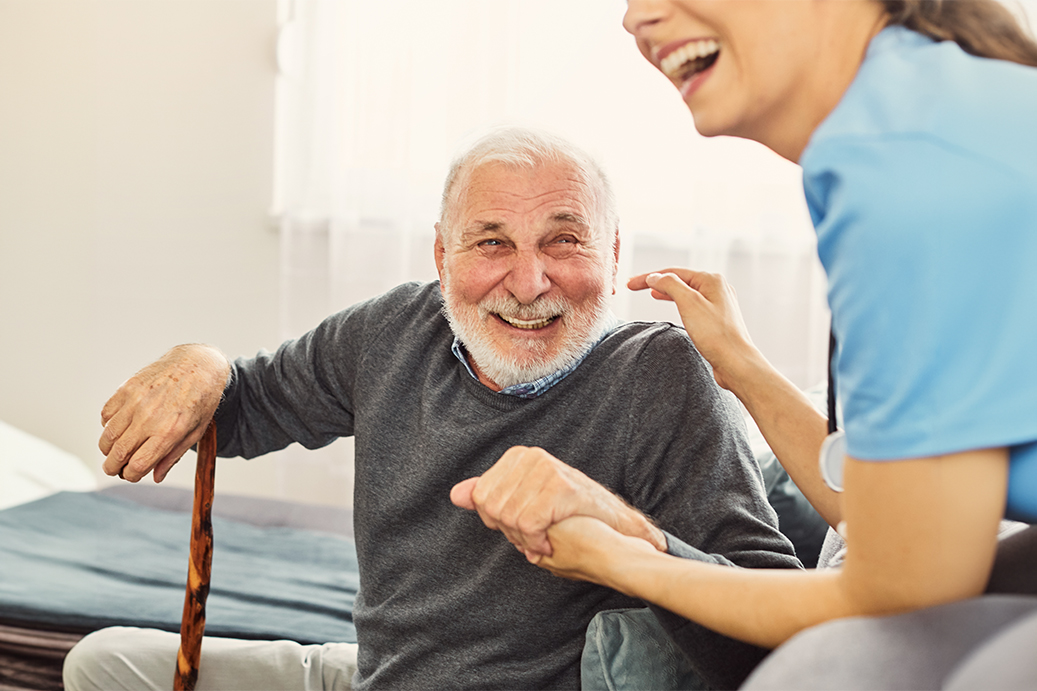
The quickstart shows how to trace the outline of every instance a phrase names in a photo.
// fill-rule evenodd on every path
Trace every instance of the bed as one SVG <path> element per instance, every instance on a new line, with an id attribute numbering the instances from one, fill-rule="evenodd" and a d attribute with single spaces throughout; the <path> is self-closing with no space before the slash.
<path id="1" fill-rule="evenodd" d="M 66 653 L 85 633 L 111 625 L 135 625 L 178 631 L 187 569 L 192 496 L 189 490 L 142 484 L 97 488 L 92 474 L 79 460 L 5 425 L 0 430 L 0 588 L 0 689 L 61 689 L 61 665 Z M 350 512 L 342 509 L 255 498 L 217 494 L 213 506 L 215 546 L 205 634 L 256 639 L 293 639 L 304 643 L 333 641 L 356 642 L 350 613 L 359 586 Z"/>

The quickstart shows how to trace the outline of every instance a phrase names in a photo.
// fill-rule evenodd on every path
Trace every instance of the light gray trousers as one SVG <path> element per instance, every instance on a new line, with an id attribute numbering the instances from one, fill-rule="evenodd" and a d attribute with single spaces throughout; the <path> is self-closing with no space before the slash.
<path id="1" fill-rule="evenodd" d="M 837 689 L 841 691 L 880 689 L 967 691 L 975 689 L 1037 689 L 1037 557 L 1037 526 L 1002 522 L 998 551 L 985 596 L 890 617 L 856 617 L 828 622 L 799 633 L 769 655 L 746 681 L 743 690 L 764 691 L 799 689 Z M 845 542 L 831 529 L 818 564 L 829 566 L 839 565 L 845 555 Z"/>
<path id="2" fill-rule="evenodd" d="M 210 637 L 204 637 L 196 691 L 349 691 L 356 667 L 357 645 L 344 643 L 327 643 L 320 645 L 304 645 L 291 641 L 256 641 Z M 64 686 L 69 691 L 150 691 L 171 690 L 180 638 L 178 634 L 150 629 L 113 627 L 92 633 L 80 641 L 66 657 L 63 670 Z"/>
<path id="3" fill-rule="evenodd" d="M 835 690 L 846 691 L 896 690 L 927 691 L 1021 690 L 1037 688 L 1037 597 L 1022 595 L 989 595 L 889 617 L 855 617 L 832 621 L 805 630 L 784 643 L 760 664 L 742 687 L 743 691 Z"/>

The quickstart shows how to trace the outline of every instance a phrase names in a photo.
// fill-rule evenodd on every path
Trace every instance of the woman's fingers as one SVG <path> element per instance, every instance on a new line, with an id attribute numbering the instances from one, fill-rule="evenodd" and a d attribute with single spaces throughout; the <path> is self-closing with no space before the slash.
<path id="1" fill-rule="evenodd" d="M 626 568 L 636 568 L 638 556 L 656 553 L 656 549 L 646 540 L 621 534 L 600 520 L 584 516 L 573 516 L 555 524 L 547 531 L 555 551 L 551 555 L 542 557 L 535 563 L 556 575 L 571 579 L 588 581 L 615 588 L 611 575 L 617 564 L 626 564 Z"/>
<path id="2" fill-rule="evenodd" d="M 670 267 L 655 271 L 643 273 L 632 277 L 628 280 L 627 286 L 632 290 L 642 290 L 650 287 L 648 280 L 649 277 L 661 274 L 671 273 L 690 283 L 695 280 L 695 277 L 703 273 L 683 267 Z"/>
<path id="3" fill-rule="evenodd" d="M 652 289 L 653 293 L 661 293 L 676 301 L 683 299 L 694 299 L 694 297 L 702 297 L 698 289 L 693 287 L 690 282 L 673 271 L 656 272 L 646 275 L 645 280 L 646 284 Z"/>
<path id="4" fill-rule="evenodd" d="M 556 575 L 575 580 L 599 581 L 595 579 L 597 568 L 605 565 L 599 563 L 600 550 L 607 547 L 618 534 L 598 519 L 581 516 L 576 516 L 562 521 L 552 526 L 548 532 L 549 538 L 555 548 L 552 555 L 541 558 L 536 564 Z"/>
<path id="5" fill-rule="evenodd" d="M 702 332 L 710 332 L 716 330 L 715 322 L 722 317 L 712 302 L 696 288 L 692 286 L 682 277 L 673 272 L 647 274 L 645 281 L 654 293 L 662 294 L 675 303 L 686 330 L 701 349 L 701 345 L 696 340 Z"/>
<path id="6" fill-rule="evenodd" d="M 637 275 L 628 280 L 628 288 L 635 291 L 649 289 L 653 298 L 659 300 L 674 301 L 680 295 L 690 296 L 697 294 L 710 302 L 723 299 L 729 287 L 721 275 L 677 267 L 672 267 L 663 270 Z"/>
<path id="7" fill-rule="evenodd" d="M 721 275 L 682 268 L 670 268 L 662 271 L 641 274 L 630 279 L 627 285 L 634 290 L 650 289 L 654 298 L 672 300 L 676 305 L 685 329 L 698 350 L 713 368 L 716 381 L 726 389 L 736 382 L 739 363 L 747 361 L 755 350 L 738 306 L 734 290 Z"/>
<path id="8" fill-rule="evenodd" d="M 650 277 L 667 274 L 672 274 L 690 287 L 698 290 L 711 285 L 722 279 L 718 274 L 700 271 L 684 267 L 670 267 L 637 275 L 630 278 L 627 285 L 630 290 L 643 290 L 651 287 Z"/>

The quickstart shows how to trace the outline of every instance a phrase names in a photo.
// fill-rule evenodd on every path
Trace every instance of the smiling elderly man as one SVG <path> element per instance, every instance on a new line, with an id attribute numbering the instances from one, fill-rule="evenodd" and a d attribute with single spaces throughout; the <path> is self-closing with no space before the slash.
<path id="1" fill-rule="evenodd" d="M 599 166 L 569 143 L 535 131 L 506 129 L 485 136 L 455 161 L 446 183 L 434 250 L 440 283 L 408 284 L 328 318 L 313 331 L 268 353 L 230 363 L 211 346 L 179 346 L 124 384 L 103 409 L 105 471 L 135 482 L 152 471 L 158 481 L 199 436 L 215 410 L 221 455 L 252 457 L 298 442 L 311 449 L 354 434 L 356 459 L 354 512 L 361 587 L 353 612 L 359 645 L 354 677 L 351 645 L 301 646 L 288 642 L 206 645 L 197 688 L 352 688 L 578 688 L 585 628 L 597 611 L 642 605 L 608 588 L 556 578 L 526 561 L 551 550 L 542 531 L 553 521 L 573 514 L 596 515 L 627 534 L 645 537 L 662 550 L 700 549 L 699 558 L 754 567 L 797 566 L 790 544 L 778 531 L 732 400 L 720 391 L 684 332 L 666 323 L 617 324 L 607 307 L 615 285 L 620 240 L 612 195 Z M 73 651 L 65 667 L 68 688 L 169 686 L 177 637 L 158 632 L 115 630 L 90 635 Z M 701 641 L 700 670 L 742 665 L 738 644 L 686 622 L 681 634 Z"/>

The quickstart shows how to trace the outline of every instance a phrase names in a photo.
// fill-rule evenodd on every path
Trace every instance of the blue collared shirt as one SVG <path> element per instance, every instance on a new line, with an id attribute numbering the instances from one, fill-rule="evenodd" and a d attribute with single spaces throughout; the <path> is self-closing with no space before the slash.
<path id="1" fill-rule="evenodd" d="M 583 356 L 566 367 L 532 382 L 515 384 L 502 389 L 498 393 L 529 399 L 536 398 L 561 381 L 578 367 L 592 350 L 606 338 L 619 324 L 619 320 L 610 312 L 608 316 L 608 322 L 601 336 Z M 474 371 L 469 362 L 461 341 L 455 336 L 451 348 L 453 353 L 472 377 L 478 380 L 478 376 Z"/>

